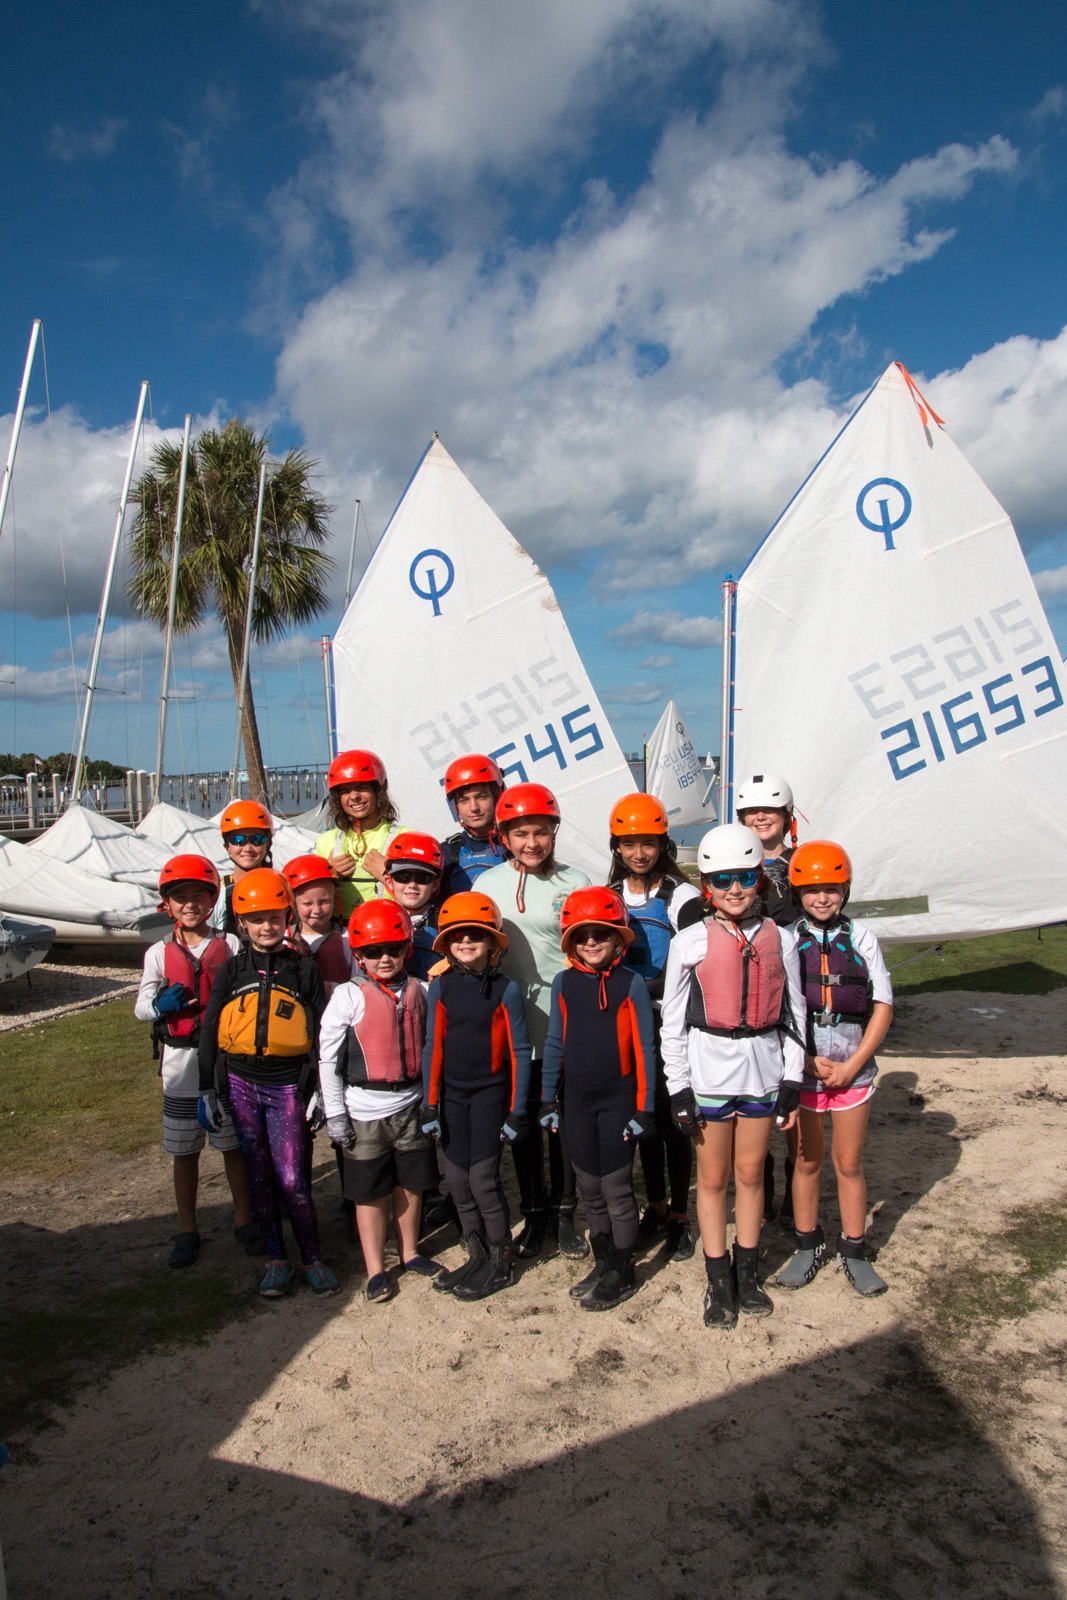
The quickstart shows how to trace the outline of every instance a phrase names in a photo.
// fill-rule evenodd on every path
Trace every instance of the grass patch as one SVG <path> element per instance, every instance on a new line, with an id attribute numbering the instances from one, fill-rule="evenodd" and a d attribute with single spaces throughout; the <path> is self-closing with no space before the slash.
<path id="1" fill-rule="evenodd" d="M 885 952 L 896 996 L 959 990 L 1006 994 L 1045 995 L 1067 985 L 1067 927 L 1061 924 L 1045 928 L 989 935 L 974 939 L 948 941 L 923 956 L 923 945 L 901 945 L 889 947 Z"/>
<path id="2" fill-rule="evenodd" d="M 205 1343 L 220 1327 L 246 1313 L 253 1302 L 254 1288 L 236 1288 L 222 1276 L 157 1272 L 134 1283 L 89 1296 L 62 1311 L 34 1312 L 0 1321 L 5 1360 L 0 1378 L 0 1406 L 9 1434 L 42 1426 L 51 1407 L 68 1404 L 79 1389 L 150 1350 L 164 1345 Z"/>
<path id="3" fill-rule="evenodd" d="M 997 1260 L 1009 1255 L 1018 1263 L 1014 1271 L 1000 1266 L 985 1268 L 977 1261 L 962 1263 L 928 1282 L 926 1306 L 943 1341 L 958 1342 L 975 1330 L 1022 1318 L 1039 1305 L 1042 1285 L 1067 1264 L 1067 1194 L 1055 1202 L 1017 1208 L 1008 1217 L 1003 1227 L 985 1238 L 991 1254 Z"/>
<path id="4" fill-rule="evenodd" d="M 44 1180 L 71 1171 L 104 1154 L 130 1155 L 158 1141 L 160 1136 L 161 1092 L 151 1049 L 149 1026 L 134 1019 L 131 998 L 126 997 L 92 1009 L 0 1035 L 0 1166 L 7 1175 L 30 1175 Z"/>

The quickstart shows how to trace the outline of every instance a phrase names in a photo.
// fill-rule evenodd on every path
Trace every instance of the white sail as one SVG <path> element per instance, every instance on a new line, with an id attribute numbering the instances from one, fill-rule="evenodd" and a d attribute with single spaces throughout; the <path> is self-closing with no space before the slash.
<path id="1" fill-rule="evenodd" d="M 646 746 L 645 757 L 645 790 L 663 802 L 672 829 L 706 822 L 709 826 L 717 819 L 714 805 L 705 805 L 705 794 L 710 792 L 707 780 L 688 729 L 672 698 L 663 712 Z"/>
<path id="2" fill-rule="evenodd" d="M 854 866 L 853 906 L 884 938 L 951 937 L 1044 924 L 1067 919 L 1067 718 L 1063 664 L 1010 521 L 901 368 L 894 363 L 859 407 L 758 549 L 737 585 L 733 772 L 771 770 L 787 777 L 806 822 L 801 837 L 832 837 L 849 849 Z"/>
<path id="3" fill-rule="evenodd" d="M 633 779 L 567 629 L 549 582 L 435 439 L 422 459 L 337 630 L 333 650 L 339 748 L 372 748 L 384 759 L 403 822 L 442 837 L 455 828 L 440 785 L 449 761 L 472 750 L 494 756 L 509 782 L 542 781 L 558 796 L 563 816 L 559 856 L 601 878 L 606 867 L 609 807 L 633 786 Z"/>

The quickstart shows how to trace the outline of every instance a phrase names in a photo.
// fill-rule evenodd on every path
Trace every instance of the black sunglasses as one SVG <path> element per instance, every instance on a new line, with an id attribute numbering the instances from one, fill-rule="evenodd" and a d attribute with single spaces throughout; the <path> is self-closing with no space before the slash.
<path id="1" fill-rule="evenodd" d="M 389 875 L 395 882 L 403 884 L 421 884 L 426 885 L 436 883 L 438 875 L 426 869 L 412 868 L 390 868 Z"/>
<path id="2" fill-rule="evenodd" d="M 363 959 L 377 960 L 387 956 L 404 957 L 408 944 L 395 942 L 361 947 L 357 953 Z"/>

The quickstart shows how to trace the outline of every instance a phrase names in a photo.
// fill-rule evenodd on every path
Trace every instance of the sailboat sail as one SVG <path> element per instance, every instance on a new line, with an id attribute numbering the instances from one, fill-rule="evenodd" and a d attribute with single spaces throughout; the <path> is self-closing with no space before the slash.
<path id="1" fill-rule="evenodd" d="M 714 806 L 704 804 L 708 784 L 689 731 L 672 698 L 663 712 L 646 746 L 645 759 L 645 789 L 663 803 L 671 828 L 677 828 L 706 822 L 710 826 L 717 818 Z"/>
<path id="2" fill-rule="evenodd" d="M 558 797 L 563 817 L 559 857 L 603 876 L 610 806 L 633 786 L 633 779 L 574 645 L 549 582 L 435 439 L 430 445 L 391 520 L 336 633 L 333 649 L 339 747 L 374 748 L 387 764 L 390 788 L 405 823 L 441 835 L 455 829 L 440 785 L 447 764 L 459 755 L 476 750 L 498 761 L 507 782 L 544 782 Z"/>
<path id="3" fill-rule="evenodd" d="M 889 938 L 951 937 L 1044 924 L 1067 919 L 1067 713 L 1063 664 L 1009 518 L 960 452 L 902 366 L 888 368 L 774 526 L 737 584 L 734 733 L 737 771 L 771 770 L 787 776 L 810 835 L 836 838 L 848 848 L 854 863 L 853 908 Z"/>

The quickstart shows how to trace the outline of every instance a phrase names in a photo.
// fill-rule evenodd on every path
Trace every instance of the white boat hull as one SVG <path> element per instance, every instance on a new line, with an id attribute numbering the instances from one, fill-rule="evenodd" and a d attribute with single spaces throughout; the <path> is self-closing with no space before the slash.
<path id="1" fill-rule="evenodd" d="M 55 930 L 49 925 L 3 916 L 0 920 L 0 983 L 25 975 L 48 955 L 55 937 Z"/>

